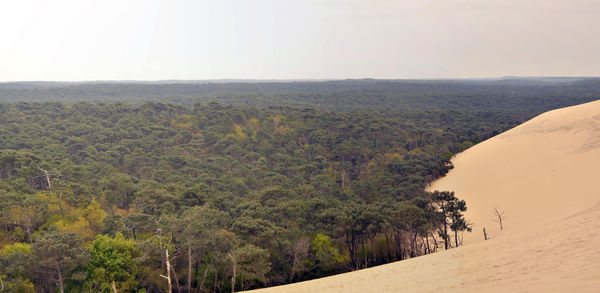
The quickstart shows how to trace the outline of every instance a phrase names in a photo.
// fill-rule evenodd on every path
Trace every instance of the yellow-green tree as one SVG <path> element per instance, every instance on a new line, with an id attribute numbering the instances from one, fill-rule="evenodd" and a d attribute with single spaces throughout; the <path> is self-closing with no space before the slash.
<path id="1" fill-rule="evenodd" d="M 110 292 L 112 289 L 112 282 L 115 282 L 117 290 L 123 292 L 131 291 L 136 288 L 137 284 L 135 280 L 137 269 L 134 260 L 138 253 L 134 240 L 125 239 L 122 234 L 118 233 L 113 237 L 102 235 L 98 235 L 92 244 L 90 252 L 90 260 L 87 266 L 88 276 L 87 280 L 85 284 L 85 289 L 91 292 Z"/>

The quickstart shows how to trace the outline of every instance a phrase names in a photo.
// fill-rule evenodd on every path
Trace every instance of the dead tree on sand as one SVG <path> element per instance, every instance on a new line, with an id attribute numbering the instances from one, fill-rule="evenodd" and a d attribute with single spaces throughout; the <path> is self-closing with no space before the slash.
<path id="1" fill-rule="evenodd" d="M 502 229 L 503 231 L 503 219 L 504 221 L 507 217 L 504 216 L 505 212 L 498 209 L 499 208 L 494 208 L 494 212 L 493 213 L 495 217 L 495 219 L 493 219 L 493 221 L 499 223 L 501 231 Z"/>

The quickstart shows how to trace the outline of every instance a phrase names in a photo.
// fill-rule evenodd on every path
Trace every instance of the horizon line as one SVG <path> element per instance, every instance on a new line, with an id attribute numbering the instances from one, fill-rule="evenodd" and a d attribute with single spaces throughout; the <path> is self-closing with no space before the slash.
<path id="1" fill-rule="evenodd" d="M 539 79 L 543 80 L 554 79 L 591 79 L 600 78 L 600 76 L 565 76 L 555 75 L 541 76 L 537 75 L 533 76 L 512 76 L 511 75 L 498 77 L 468 77 L 456 78 L 448 77 L 426 78 L 373 78 L 369 77 L 359 78 L 292 78 L 288 79 L 268 78 L 261 79 L 243 78 L 228 78 L 206 79 L 114 79 L 101 79 L 79 80 L 18 80 L 0 81 L 0 84 L 15 83 L 168 83 L 172 82 L 187 83 L 196 83 L 200 82 L 209 83 L 213 82 L 218 83 L 271 83 L 302 82 L 317 82 L 340 81 L 433 81 L 488 81 L 518 79 Z"/>

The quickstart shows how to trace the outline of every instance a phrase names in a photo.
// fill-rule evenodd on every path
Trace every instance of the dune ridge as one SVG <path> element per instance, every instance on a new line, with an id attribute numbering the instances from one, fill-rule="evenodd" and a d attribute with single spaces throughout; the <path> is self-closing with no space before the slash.
<path id="1" fill-rule="evenodd" d="M 600 191 L 598 185 L 600 162 L 600 100 L 580 105 L 546 112 L 508 131 L 479 144 L 456 156 L 453 160 L 455 168 L 444 177 L 433 183 L 428 190 L 454 190 L 459 197 L 466 200 L 469 208 L 465 216 L 473 223 L 474 232 L 464 234 L 464 246 L 446 251 L 367 269 L 314 280 L 252 291 L 266 293 L 285 292 L 522 292 L 598 292 L 600 285 Z M 507 218 L 502 232 L 493 220 L 492 212 L 495 207 L 505 211 Z M 491 239 L 484 242 L 482 230 L 485 226 Z"/>

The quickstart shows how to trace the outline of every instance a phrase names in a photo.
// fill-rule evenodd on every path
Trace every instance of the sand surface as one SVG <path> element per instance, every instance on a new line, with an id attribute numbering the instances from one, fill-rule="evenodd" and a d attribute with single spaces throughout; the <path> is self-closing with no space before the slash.
<path id="1" fill-rule="evenodd" d="M 483 241 L 451 250 L 367 269 L 294 284 L 257 290 L 251 292 L 269 293 L 284 292 L 288 293 L 343 292 L 347 293 L 354 292 L 600 292 L 600 250 L 598 246 L 600 239 L 600 205 L 571 217 L 554 222 L 542 228 L 505 234 L 491 240 Z"/>
<path id="2" fill-rule="evenodd" d="M 445 177 L 433 183 L 430 190 L 454 190 L 459 197 L 466 200 L 469 208 L 467 216 L 474 226 L 474 232 L 465 235 L 465 246 L 451 250 L 367 269 L 289 285 L 262 289 L 255 292 L 531 292 L 600 292 L 600 144 L 600 101 L 547 112 L 515 128 L 475 146 L 456 157 L 453 161 L 455 168 Z M 504 230 L 500 231 L 491 214 L 496 206 L 505 212 Z M 484 242 L 481 228 L 485 226 L 492 239 Z"/>
<path id="3" fill-rule="evenodd" d="M 465 215 L 469 221 L 473 223 L 473 233 L 464 233 L 465 244 L 483 240 L 483 226 L 492 238 L 500 234 L 499 224 L 494 221 L 493 209 L 497 208 L 505 213 L 504 232 L 530 228 L 577 213 L 596 204 L 600 199 L 600 100 L 581 105 L 550 111 L 495 137 L 476 145 L 455 157 L 452 161 L 455 167 L 444 177 L 435 182 L 427 190 L 454 190 L 459 198 L 466 200 L 468 209 Z"/>

